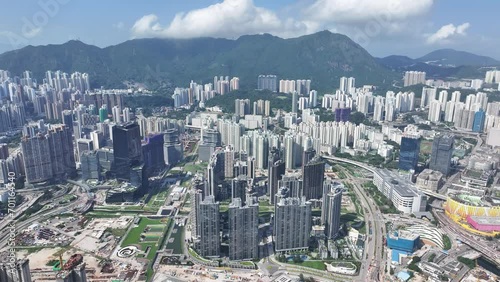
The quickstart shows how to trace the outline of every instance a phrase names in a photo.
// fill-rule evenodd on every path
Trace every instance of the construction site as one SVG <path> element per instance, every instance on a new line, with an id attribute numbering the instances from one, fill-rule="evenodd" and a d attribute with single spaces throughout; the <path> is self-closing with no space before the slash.
<path id="1" fill-rule="evenodd" d="M 101 260 L 89 254 L 75 253 L 61 249 L 44 249 L 39 252 L 27 255 L 31 271 L 31 276 L 33 281 L 42 282 L 51 282 L 56 281 L 60 282 L 73 281 L 105 282 L 110 281 L 130 281 L 139 274 L 137 269 L 133 269 L 130 265 L 122 263 L 112 262 L 105 260 Z"/>

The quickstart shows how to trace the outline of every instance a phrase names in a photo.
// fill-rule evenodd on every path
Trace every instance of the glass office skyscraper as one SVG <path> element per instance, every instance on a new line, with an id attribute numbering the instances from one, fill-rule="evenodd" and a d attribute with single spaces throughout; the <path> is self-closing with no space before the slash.
<path id="1" fill-rule="evenodd" d="M 429 168 L 436 171 L 440 171 L 444 176 L 448 176 L 451 170 L 451 160 L 453 152 L 454 136 L 450 134 L 442 135 L 436 137 L 433 142 L 432 148 L 432 152 L 430 161 Z"/>
<path id="2" fill-rule="evenodd" d="M 399 161 L 398 169 L 407 171 L 411 170 L 416 170 L 418 164 L 418 160 L 420 151 L 420 137 L 418 136 L 406 135 L 402 137 L 401 142 Z"/>

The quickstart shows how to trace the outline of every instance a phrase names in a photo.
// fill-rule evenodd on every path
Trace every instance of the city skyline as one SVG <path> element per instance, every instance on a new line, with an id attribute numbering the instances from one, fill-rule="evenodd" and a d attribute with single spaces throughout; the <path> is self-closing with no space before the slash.
<path id="1" fill-rule="evenodd" d="M 479 54 L 500 58 L 500 42 L 493 19 L 500 2 L 435 0 L 288 0 L 130 1 L 19 0 L 17 4 L 5 4 L 0 31 L 0 50 L 27 47 L 0 55 L 0 282 L 55 281 L 59 282 L 138 281 L 299 281 L 480 281 L 500 281 L 500 75 L 500 61 Z"/>
<path id="2" fill-rule="evenodd" d="M 498 43 L 496 31 L 490 27 L 499 3 L 492 1 L 484 1 L 480 4 L 463 1 L 441 1 L 427 0 L 414 4 L 410 1 L 371 1 L 351 2 L 335 0 L 284 0 L 271 2 L 259 0 L 231 0 L 198 2 L 170 1 L 166 3 L 142 3 L 131 1 L 123 1 L 119 4 L 90 1 L 83 2 L 64 0 L 45 0 L 30 5 L 6 4 L 10 13 L 6 14 L 0 27 L 0 52 L 11 50 L 30 45 L 60 44 L 73 39 L 78 39 L 88 44 L 104 47 L 117 44 L 133 38 L 180 38 L 213 37 L 235 39 L 242 35 L 268 33 L 285 38 L 290 38 L 326 30 L 347 35 L 375 56 L 381 57 L 394 54 L 418 57 L 436 49 L 452 48 L 500 58 L 500 53 L 495 47 Z M 83 11 L 91 12 L 93 20 L 88 22 Z M 451 10 L 468 12 L 460 13 L 447 13 Z M 110 8 L 121 12 L 109 14 Z"/>
<path id="3" fill-rule="evenodd" d="M 483 78 L 447 81 L 430 79 L 410 92 L 392 87 L 382 95 L 374 94 L 375 86 L 362 84 L 357 76 L 339 78 L 339 87 L 332 95 L 313 90 L 315 79 L 280 80 L 278 94 L 278 78 L 270 74 L 257 75 L 250 80 L 259 90 L 239 89 L 240 77 L 217 75 L 208 84 L 175 84 L 168 102 L 134 101 L 130 99 L 144 98 L 149 89 L 91 89 L 91 82 L 97 75 L 78 72 L 47 71 L 39 84 L 31 71 L 24 71 L 20 77 L 1 69 L 0 95 L 6 102 L 0 109 L 4 143 L 0 144 L 0 194 L 5 215 L 6 204 L 14 203 L 10 187 L 34 187 L 21 190 L 24 195 L 13 212 L 28 218 L 17 222 L 22 234 L 16 238 L 22 246 L 44 244 L 52 238 L 63 238 L 78 248 L 90 251 L 82 255 L 69 249 L 64 256 L 70 257 L 63 271 L 53 271 L 52 277 L 85 274 L 85 269 L 94 270 L 92 252 L 110 259 L 110 264 L 124 265 L 115 258 L 128 258 L 132 269 L 142 269 L 147 260 L 148 281 L 154 281 L 177 266 L 160 263 L 182 257 L 196 265 L 231 268 L 236 275 L 255 275 L 256 271 L 278 277 L 277 268 L 305 271 L 310 261 L 321 265 L 312 275 L 323 278 L 331 272 L 348 282 L 368 277 L 373 281 L 409 272 L 417 265 L 425 276 L 465 277 L 468 270 L 480 267 L 462 259 L 465 253 L 475 249 L 489 262 L 500 264 L 495 244 L 500 227 L 497 204 L 488 203 L 489 188 L 500 190 L 494 178 L 500 162 L 500 151 L 490 137 L 498 139 L 500 125 L 499 78 L 496 71 L 488 71 Z M 0 264 L 0 278 L 13 268 L 35 277 L 46 275 L 46 262 L 20 253 L 16 264 Z M 98 230 L 106 230 L 106 246 L 80 244 L 77 235 L 96 237 Z M 85 214 L 100 214 L 86 226 L 74 228 Z M 427 73 L 408 72 L 408 85 L 422 79 Z M 404 257 L 425 253 L 420 260 L 403 264 Z M 446 253 L 459 240 L 466 243 L 455 253 Z M 445 253 L 443 261 L 429 264 L 429 258 Z M 32 205 L 32 196 L 40 197 L 43 190 L 43 203 Z M 1 229 L 6 239 L 0 240 L 0 247 L 8 243 L 8 229 Z M 84 281 L 111 274 L 101 271 Z M 462 263 L 450 271 L 448 260 Z M 42 222 L 48 226 L 36 229 L 29 227 Z M 115 215 L 126 207 L 128 215 Z M 135 272 L 138 282 L 143 272 Z M 72 214 L 60 219 L 57 214 Z M 444 214 L 433 209 L 447 210 Z M 482 242 L 478 238 L 490 238 Z"/>

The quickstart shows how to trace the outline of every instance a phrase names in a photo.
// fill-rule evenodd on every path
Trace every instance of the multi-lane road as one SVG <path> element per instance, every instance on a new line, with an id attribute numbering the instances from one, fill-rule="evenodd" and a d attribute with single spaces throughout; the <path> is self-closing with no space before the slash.
<path id="1" fill-rule="evenodd" d="M 367 230 L 368 232 L 367 239 L 365 245 L 365 251 L 363 261 L 358 278 L 365 282 L 368 276 L 370 281 L 380 281 L 384 279 L 386 271 L 386 254 L 382 240 L 386 233 L 385 222 L 383 216 L 375 202 L 369 196 L 361 185 L 360 179 L 352 176 L 348 170 L 344 170 L 344 173 L 349 181 L 353 186 L 354 191 L 360 200 L 365 212 L 365 222 L 368 226 Z M 324 159 L 339 162 L 348 163 L 362 168 L 373 173 L 374 169 L 365 164 L 346 159 L 327 156 L 323 156 Z"/>
<path id="2" fill-rule="evenodd" d="M 500 265 L 500 254 L 495 245 L 490 246 L 485 242 L 479 241 L 473 236 L 458 226 L 442 212 L 436 212 L 435 215 L 440 222 L 443 229 L 448 233 L 454 234 L 459 240 L 480 252 L 486 257 Z M 365 164 L 350 160 L 333 157 L 323 156 L 324 159 L 352 164 L 365 169 L 374 173 L 374 169 Z M 378 218 L 383 218 L 377 210 L 378 210 L 371 200 L 363 204 L 371 208 L 370 212 L 375 210 L 375 214 L 379 214 Z M 478 140 L 478 142 L 474 150 L 475 152 L 482 142 L 481 138 L 476 136 Z M 377 217 L 373 217 L 371 222 L 377 223 L 378 221 Z M 363 189 L 356 189 L 364 195 Z M 375 260 L 375 264 L 381 261 L 379 260 Z M 382 270 L 383 269 L 380 265 L 378 269 Z M 379 227 L 374 229 L 379 230 Z M 376 241 L 374 245 L 377 245 Z M 383 271 L 379 272 L 383 274 Z M 386 234 L 384 230 L 384 235 Z"/>
<path id="3" fill-rule="evenodd" d="M 385 274 L 386 265 L 385 252 L 382 239 L 385 234 L 385 222 L 380 211 L 371 198 L 366 194 L 362 185 L 364 181 L 360 182 L 360 180 L 351 175 L 349 171 L 346 169 L 343 171 L 346 176 L 349 183 L 352 184 L 353 190 L 360 201 L 363 209 L 364 207 L 364 216 L 368 234 L 365 246 L 364 256 L 362 260 L 364 262 L 361 267 L 357 281 L 366 281 L 367 277 L 371 281 L 381 281 Z"/>
<path id="4" fill-rule="evenodd" d="M 88 201 L 88 196 L 86 192 L 82 193 L 74 193 L 79 195 L 79 199 L 70 203 L 66 205 L 57 205 L 52 209 L 49 210 L 43 209 L 21 222 L 15 222 L 15 232 L 17 233 L 27 228 L 34 223 L 39 222 L 56 215 L 61 214 L 72 211 L 79 206 Z M 0 231 L 0 250 L 3 250 L 7 245 L 10 237 L 8 233 L 12 231 L 8 228 L 2 228 Z M 61 195 L 53 199 L 57 204 L 57 200 L 64 195 Z"/>
<path id="5" fill-rule="evenodd" d="M 496 263 L 498 265 L 500 265 L 500 253 L 497 246 L 495 242 L 491 242 L 492 245 L 490 245 L 485 241 L 478 240 L 476 236 L 470 234 L 464 230 L 460 227 L 447 216 L 442 212 L 436 211 L 434 214 L 439 221 L 442 229 L 443 229 L 449 234 L 453 234 L 457 239 L 471 247 L 473 249 L 479 252 L 485 257 Z"/>

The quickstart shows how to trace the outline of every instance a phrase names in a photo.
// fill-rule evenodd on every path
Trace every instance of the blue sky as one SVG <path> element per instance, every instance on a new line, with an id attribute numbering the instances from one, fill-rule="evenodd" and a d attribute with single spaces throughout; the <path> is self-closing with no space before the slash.
<path id="1" fill-rule="evenodd" d="M 0 52 L 28 45 L 60 44 L 71 39 L 78 39 L 86 43 L 104 47 L 134 38 L 153 37 L 186 38 L 206 36 L 233 38 L 246 34 L 268 33 L 287 38 L 308 34 L 326 29 L 347 35 L 367 49 L 374 56 L 397 54 L 417 57 L 438 48 L 451 48 L 468 51 L 500 59 L 500 32 L 498 28 L 500 20 L 496 15 L 500 9 L 500 1 L 490 0 L 479 1 L 457 0 L 265 0 L 193 0 L 143 1 L 121 0 L 18 0 L 2 4 L 2 17 L 0 21 Z"/>

